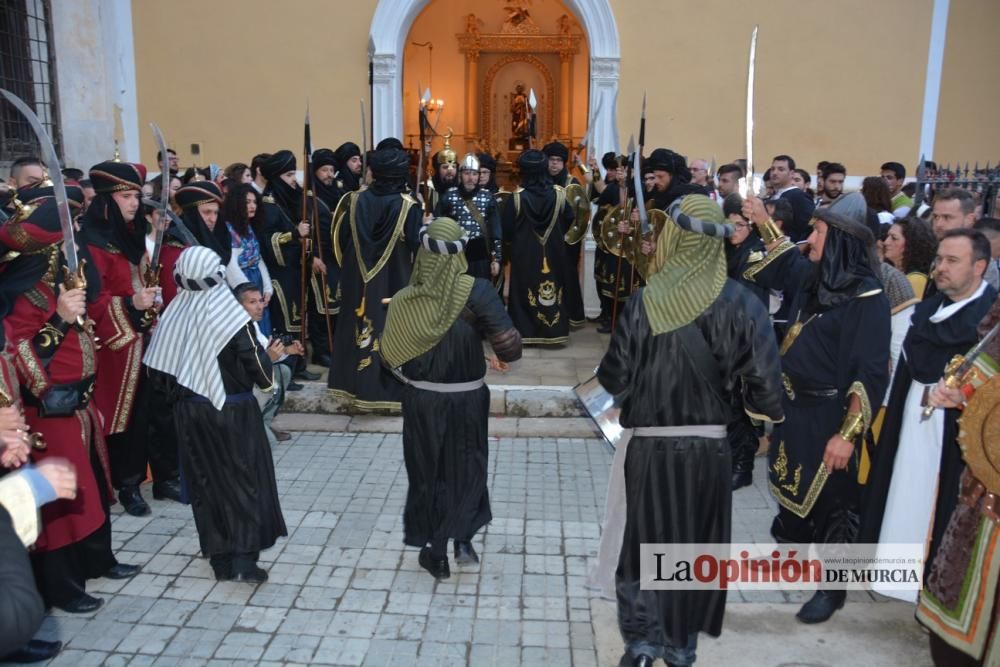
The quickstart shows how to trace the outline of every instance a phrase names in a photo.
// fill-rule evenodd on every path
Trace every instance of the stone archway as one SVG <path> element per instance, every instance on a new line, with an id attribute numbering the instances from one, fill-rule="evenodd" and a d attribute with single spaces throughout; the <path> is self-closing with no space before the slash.
<path id="1" fill-rule="evenodd" d="M 402 61 L 405 42 L 415 19 L 431 0 L 380 0 L 375 10 L 370 31 L 369 56 L 372 67 L 372 89 L 373 145 L 383 138 L 390 136 L 402 137 L 403 131 L 402 86 Z M 590 76 L 589 109 L 599 111 L 593 122 L 593 152 L 598 155 L 611 150 L 618 151 L 616 100 L 619 80 L 620 50 L 617 28 L 608 0 L 564 0 L 565 5 L 574 12 L 586 31 L 590 54 Z"/>

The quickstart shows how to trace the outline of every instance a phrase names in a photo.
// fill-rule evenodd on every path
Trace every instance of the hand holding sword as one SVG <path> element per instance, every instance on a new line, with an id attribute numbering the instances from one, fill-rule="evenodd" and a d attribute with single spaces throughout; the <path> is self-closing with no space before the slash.
<path id="1" fill-rule="evenodd" d="M 87 284 L 85 274 L 86 261 L 78 258 L 73 221 L 69 206 L 65 185 L 58 158 L 51 140 L 34 111 L 21 99 L 7 90 L 0 89 L 0 94 L 6 99 L 25 117 L 38 139 L 42 158 L 48 169 L 48 178 L 52 182 L 54 199 L 57 207 L 63 238 L 62 251 L 65 259 L 63 288 L 66 290 L 79 289 L 85 290 Z M 93 334 L 93 329 L 83 313 L 76 320 L 76 326 L 89 334 Z"/>
<path id="2" fill-rule="evenodd" d="M 966 355 L 955 355 L 945 368 L 942 380 L 933 388 L 926 389 L 922 400 L 923 410 L 921 416 L 921 422 L 929 419 L 937 407 L 956 407 L 964 402 L 964 397 L 960 388 L 968 383 L 973 376 L 975 361 L 982 353 L 985 348 L 1000 331 L 1000 323 L 997 323 Z"/>

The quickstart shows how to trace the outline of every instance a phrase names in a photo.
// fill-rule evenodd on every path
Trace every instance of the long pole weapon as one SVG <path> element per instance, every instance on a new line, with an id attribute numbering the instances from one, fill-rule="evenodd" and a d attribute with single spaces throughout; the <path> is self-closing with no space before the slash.
<path id="1" fill-rule="evenodd" d="M 303 237 L 299 235 L 300 249 L 300 321 L 301 325 L 300 340 L 304 347 L 306 342 L 307 328 L 307 286 L 309 279 L 309 272 L 308 261 L 310 248 L 311 236 Z M 311 146 L 309 110 L 307 105 L 304 127 L 303 172 L 302 197 L 301 222 L 311 222 L 307 219 L 308 211 L 308 199 L 310 186 L 311 160 Z M 298 234 L 297 228 L 294 233 Z"/>
<path id="2" fill-rule="evenodd" d="M 307 196 L 312 197 L 313 201 L 310 211 L 310 226 L 317 257 L 325 265 L 323 253 L 323 244 L 319 224 L 319 199 L 315 189 L 315 174 L 312 165 L 311 155 L 312 153 L 310 124 L 307 109 L 306 129 L 306 152 L 310 157 L 308 165 L 310 169 L 309 180 L 313 187 L 311 192 L 307 191 Z M 333 353 L 332 322 L 329 311 L 328 284 L 325 271 L 317 280 L 320 290 L 320 297 L 322 301 L 322 307 L 317 301 L 317 309 L 321 307 L 324 315 L 327 337 L 327 346 L 332 365 Z M 307 179 L 304 175 L 304 184 Z"/>
<path id="3" fill-rule="evenodd" d="M 622 255 L 624 251 L 624 234 L 619 227 L 618 236 L 618 248 L 616 278 L 614 285 L 613 306 L 612 313 L 611 332 L 613 336 L 616 325 L 619 302 L 619 295 L 621 282 L 622 266 Z M 623 217 L 630 216 L 627 205 L 627 181 L 619 184 L 619 189 L 621 206 L 620 210 Z M 628 152 L 632 154 L 635 150 L 634 135 L 629 138 Z"/>
<path id="4" fill-rule="evenodd" d="M 640 243 L 648 229 L 648 218 L 645 206 L 642 177 L 640 166 L 643 158 L 643 149 L 645 141 L 646 119 L 646 92 L 644 91 L 641 113 L 639 136 L 639 142 L 633 160 L 633 182 L 635 191 L 634 200 L 640 216 L 641 232 L 639 239 Z M 634 257 L 631 263 L 630 294 L 635 287 L 636 262 Z M 641 253 L 641 244 L 639 249 Z"/>

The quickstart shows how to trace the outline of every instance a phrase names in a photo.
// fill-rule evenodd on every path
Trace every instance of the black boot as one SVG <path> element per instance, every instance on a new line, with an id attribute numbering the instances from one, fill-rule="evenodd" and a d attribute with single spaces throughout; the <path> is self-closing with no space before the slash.
<path id="1" fill-rule="evenodd" d="M 130 485 L 124 486 L 119 490 L 118 497 L 126 512 L 131 515 L 139 517 L 149 515 L 151 511 L 148 505 L 142 496 L 138 485 Z"/>
<path id="2" fill-rule="evenodd" d="M 618 667 L 653 667 L 655 660 L 653 657 L 645 654 L 640 654 L 636 656 L 632 656 L 628 651 L 621 658 L 618 664 Z"/>
<path id="3" fill-rule="evenodd" d="M 473 565 L 479 563 L 479 558 L 470 541 L 464 541 L 454 540 L 454 554 L 457 565 Z"/>
<path id="4" fill-rule="evenodd" d="M 259 554 L 254 553 L 252 554 L 237 554 L 233 559 L 232 572 L 233 570 L 233 580 L 236 581 L 257 584 L 265 583 L 268 579 L 267 572 L 257 565 Z"/>
<path id="5" fill-rule="evenodd" d="M 53 604 L 54 607 L 70 613 L 88 613 L 98 610 L 103 604 L 103 599 L 94 597 L 82 592 L 78 597 L 63 603 Z"/>
<path id="6" fill-rule="evenodd" d="M 177 478 L 159 481 L 154 481 L 152 487 L 153 498 L 159 500 L 171 500 L 180 503 L 182 502 L 180 482 Z"/>
<path id="7" fill-rule="evenodd" d="M 819 590 L 809 601 L 805 603 L 795 616 L 801 623 L 814 624 L 827 621 L 835 612 L 844 606 L 846 599 L 846 590 Z"/>
<path id="8" fill-rule="evenodd" d="M 31 639 L 23 646 L 17 650 L 5 656 L 0 656 L 0 662 L 25 663 L 34 663 L 49 660 L 58 655 L 61 650 L 63 645 L 61 641 L 50 642 L 37 639 Z"/>
<path id="9" fill-rule="evenodd" d="M 420 550 L 418 561 L 421 566 L 426 570 L 436 579 L 442 580 L 450 578 L 450 569 L 447 556 L 439 558 L 432 555 L 430 547 L 425 546 Z"/>

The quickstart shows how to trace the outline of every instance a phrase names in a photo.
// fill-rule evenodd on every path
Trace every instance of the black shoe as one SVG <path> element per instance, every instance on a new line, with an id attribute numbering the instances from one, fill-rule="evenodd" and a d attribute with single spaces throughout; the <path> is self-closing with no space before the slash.
<path id="1" fill-rule="evenodd" d="M 128 514 L 139 517 L 151 514 L 151 510 L 142 496 L 138 486 L 123 486 L 119 491 L 118 496 L 119 500 Z"/>
<path id="2" fill-rule="evenodd" d="M 454 540 L 454 554 L 457 565 L 473 565 L 479 563 L 479 558 L 470 541 L 462 541 Z"/>
<path id="3" fill-rule="evenodd" d="M 19 649 L 5 656 L 0 657 L 0 662 L 25 663 L 32 663 L 44 661 L 51 659 L 60 653 L 63 645 L 61 641 L 50 642 L 36 639 L 32 639 Z"/>
<path id="4" fill-rule="evenodd" d="M 303 385 L 292 381 L 286 386 L 286 391 L 290 392 L 301 391 L 304 387 Z"/>
<path id="5" fill-rule="evenodd" d="M 432 575 L 435 579 L 440 580 L 448 579 L 450 576 L 450 570 L 448 560 L 446 556 L 439 559 L 434 557 L 431 553 L 430 547 L 425 546 L 420 551 L 418 560 L 420 565 Z"/>
<path id="6" fill-rule="evenodd" d="M 621 657 L 617 667 L 653 667 L 655 659 L 648 655 L 642 654 L 634 657 L 627 652 Z"/>
<path id="7" fill-rule="evenodd" d="M 321 374 L 307 370 L 309 369 L 304 369 L 295 373 L 294 378 L 309 381 L 315 381 L 321 379 Z"/>
<path id="8" fill-rule="evenodd" d="M 327 368 L 329 368 L 331 364 L 331 358 L 328 353 L 324 353 L 319 355 L 313 356 L 312 361 L 313 364 Z"/>
<path id="9" fill-rule="evenodd" d="M 597 328 L 597 332 L 601 334 L 611 334 L 611 321 L 602 321 Z"/>
<path id="10" fill-rule="evenodd" d="M 159 500 L 171 500 L 180 503 L 182 503 L 180 483 L 178 479 L 169 479 L 171 480 L 154 481 L 152 487 L 153 498 Z"/>
<path id="11" fill-rule="evenodd" d="M 257 565 L 253 565 L 249 567 L 235 571 L 232 577 L 233 581 L 250 583 L 255 584 L 260 584 L 265 583 L 268 579 L 268 573 Z"/>
<path id="12" fill-rule="evenodd" d="M 131 565 L 120 563 L 116 563 L 102 576 L 105 578 L 117 580 L 127 579 L 133 577 L 141 571 L 142 567 L 139 565 Z"/>
<path id="13" fill-rule="evenodd" d="M 744 487 L 752 485 L 752 471 L 734 471 L 732 474 L 732 490 L 734 491 Z"/>
<path id="14" fill-rule="evenodd" d="M 76 598 L 66 603 L 52 605 L 57 608 L 70 613 L 90 613 L 100 608 L 104 603 L 103 599 L 97 598 L 84 593 Z"/>
<path id="15" fill-rule="evenodd" d="M 809 601 L 805 603 L 795 616 L 801 623 L 813 624 L 827 621 L 835 612 L 844 606 L 846 599 L 846 591 L 842 590 L 827 591 L 819 590 Z"/>

